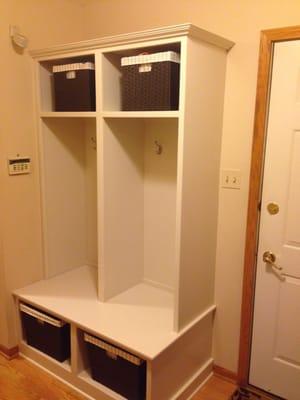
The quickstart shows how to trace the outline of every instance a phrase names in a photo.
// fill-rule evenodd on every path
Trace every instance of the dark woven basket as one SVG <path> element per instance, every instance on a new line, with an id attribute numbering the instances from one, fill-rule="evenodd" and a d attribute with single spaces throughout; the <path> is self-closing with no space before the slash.
<path id="1" fill-rule="evenodd" d="M 55 110 L 56 111 L 95 111 L 96 107 L 95 102 L 95 70 L 76 70 L 76 79 L 66 79 L 66 71 L 62 72 L 57 72 L 53 74 L 54 78 Z"/>
<path id="2" fill-rule="evenodd" d="M 139 72 L 139 65 L 131 65 L 122 67 L 123 74 L 122 79 L 122 111 L 141 111 L 178 110 L 179 96 L 179 76 L 180 64 L 173 62 L 165 61 L 163 62 L 152 63 L 152 69 L 148 72 Z"/>

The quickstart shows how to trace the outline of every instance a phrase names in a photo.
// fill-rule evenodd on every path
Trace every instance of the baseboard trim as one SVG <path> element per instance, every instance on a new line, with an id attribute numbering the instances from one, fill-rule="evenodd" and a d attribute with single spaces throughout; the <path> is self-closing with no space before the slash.
<path id="1" fill-rule="evenodd" d="M 17 346 L 10 348 L 8 348 L 0 344 L 0 354 L 4 356 L 6 359 L 10 360 L 17 357 L 19 354 L 19 347 Z"/>
<path id="2" fill-rule="evenodd" d="M 236 384 L 238 383 L 238 374 L 231 371 L 219 366 L 215 364 L 214 363 L 213 370 L 214 374 L 219 376 L 227 380 Z"/>
<path id="3" fill-rule="evenodd" d="M 204 364 L 200 368 L 185 384 L 172 398 L 172 400 L 187 400 L 191 399 L 194 395 L 207 381 L 213 374 L 212 370 L 213 364 L 213 359 L 211 358 Z"/>

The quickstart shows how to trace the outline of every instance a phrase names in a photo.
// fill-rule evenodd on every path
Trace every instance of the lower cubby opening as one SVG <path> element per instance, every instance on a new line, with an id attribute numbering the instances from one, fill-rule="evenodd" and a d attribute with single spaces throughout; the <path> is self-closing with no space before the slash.
<path id="1" fill-rule="evenodd" d="M 88 383 L 97 387 L 101 390 L 108 390 L 122 398 L 133 400 L 146 400 L 146 373 L 147 365 L 146 361 L 122 348 L 113 344 L 108 341 L 80 329 L 77 330 L 78 348 L 79 350 L 78 355 L 79 377 Z"/>
<path id="2" fill-rule="evenodd" d="M 23 336 L 23 340 L 30 346 L 61 363 L 66 363 L 66 365 L 70 365 L 71 350 L 70 347 L 70 325 L 64 321 L 54 316 L 28 304 L 24 303 L 20 303 L 20 310 Z"/>
<path id="3" fill-rule="evenodd" d="M 27 359 L 34 362 L 38 365 L 42 365 L 45 368 L 51 371 L 52 369 L 50 365 L 57 367 L 53 369 L 59 368 L 60 371 L 63 370 L 68 374 L 70 374 L 72 370 L 71 363 L 71 358 L 66 359 L 65 361 L 61 362 L 34 347 L 30 345 L 23 339 L 20 343 L 20 354 Z"/>

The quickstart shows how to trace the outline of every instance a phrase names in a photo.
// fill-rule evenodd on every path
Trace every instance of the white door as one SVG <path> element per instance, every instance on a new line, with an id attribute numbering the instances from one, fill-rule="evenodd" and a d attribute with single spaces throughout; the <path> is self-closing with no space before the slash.
<path id="1" fill-rule="evenodd" d="M 257 257 L 257 268 L 252 346 L 249 382 L 253 385 L 289 400 L 300 400 L 300 394 L 300 40 L 275 43 L 271 89 L 263 184 L 258 252 Z M 263 254 L 267 251 L 273 253 L 276 258 L 275 265 L 263 261 Z M 276 205 L 280 208 L 277 214 Z M 268 204 L 270 209 L 273 214 L 268 211 Z"/>

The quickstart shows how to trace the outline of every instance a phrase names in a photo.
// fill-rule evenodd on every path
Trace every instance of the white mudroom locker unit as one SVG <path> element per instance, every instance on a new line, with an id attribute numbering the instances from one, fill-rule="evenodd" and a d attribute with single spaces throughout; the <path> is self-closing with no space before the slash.
<path id="1" fill-rule="evenodd" d="M 213 364 L 212 353 L 212 334 L 215 309 L 214 298 L 214 276 L 216 245 L 220 156 L 224 91 L 227 53 L 234 43 L 190 24 L 173 26 L 63 45 L 31 52 L 36 86 L 36 111 L 41 190 L 44 267 L 44 279 L 14 292 L 20 340 L 20 352 L 73 386 L 90 398 L 101 399 L 158 400 L 187 399 L 211 373 Z M 177 105 L 160 109 L 126 109 L 125 103 L 134 99 L 135 95 L 124 93 L 124 63 L 136 58 L 139 78 L 154 73 L 156 61 L 150 55 L 167 53 L 176 56 L 177 77 L 172 75 L 165 79 L 177 80 Z M 84 111 L 72 103 L 76 96 L 71 93 L 66 110 L 58 110 L 57 99 L 62 83 L 56 81 L 55 73 L 64 73 L 75 82 L 79 75 L 78 66 L 83 68 L 87 86 L 77 89 L 80 96 L 86 89 L 92 97 L 92 103 Z M 53 329 L 62 330 L 69 347 L 63 361 L 56 359 L 42 346 L 31 343 L 31 332 L 26 321 L 31 318 L 37 319 L 36 332 L 41 328 L 41 335 L 47 335 L 48 323 Z M 91 344 L 103 359 L 103 365 L 94 367 L 89 348 Z M 124 379 L 128 381 L 133 394 L 123 389 Z M 150 91 L 160 90 L 162 85 L 150 84 Z M 71 66 L 71 71 L 65 72 L 63 65 Z M 105 383 L 112 375 L 115 381 Z M 136 99 L 142 89 L 138 85 Z M 144 56 L 150 56 L 147 62 L 142 61 Z M 108 374 L 106 362 L 111 366 Z"/>

